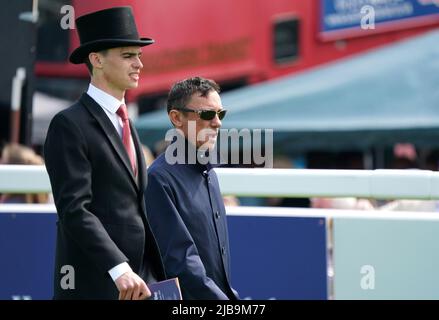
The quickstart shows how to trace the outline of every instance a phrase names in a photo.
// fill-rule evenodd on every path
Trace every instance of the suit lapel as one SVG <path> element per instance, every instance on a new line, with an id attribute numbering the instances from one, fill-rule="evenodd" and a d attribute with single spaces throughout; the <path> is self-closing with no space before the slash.
<path id="1" fill-rule="evenodd" d="M 138 187 L 133 172 L 128 155 L 123 144 L 122 140 L 108 117 L 99 105 L 88 95 L 85 93 L 81 96 L 80 101 L 87 109 L 97 121 L 105 133 L 110 143 L 114 147 L 115 152 L 122 161 L 124 166 L 128 173 L 133 183 Z M 136 154 L 139 156 L 139 153 Z"/>
<path id="2" fill-rule="evenodd" d="M 133 142 L 136 150 L 138 169 L 139 187 L 139 191 L 142 195 L 147 185 L 147 178 L 146 165 L 144 157 L 142 145 L 141 144 L 136 130 L 130 120 L 130 125 Z"/>

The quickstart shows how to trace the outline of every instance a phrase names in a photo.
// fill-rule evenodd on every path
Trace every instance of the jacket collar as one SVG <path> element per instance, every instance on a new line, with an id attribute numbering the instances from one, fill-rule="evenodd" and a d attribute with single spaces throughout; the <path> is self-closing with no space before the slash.
<path id="1" fill-rule="evenodd" d="M 130 120 L 130 125 L 133 141 L 136 151 L 138 163 L 139 185 L 138 185 L 132 169 L 128 155 L 125 151 L 125 148 L 121 139 L 113 125 L 103 110 L 88 94 L 84 93 L 79 100 L 96 120 L 105 133 L 106 136 L 113 147 L 117 155 L 121 160 L 132 182 L 142 194 L 146 186 L 147 180 L 146 167 L 142 149 L 137 133 Z"/>
<path id="2" fill-rule="evenodd" d="M 103 108 L 105 108 L 109 113 L 114 114 L 115 114 L 121 105 L 121 104 L 125 104 L 125 99 L 119 100 L 102 90 L 98 88 L 91 83 L 90 83 L 87 91 L 87 95 L 89 96 L 97 103 Z"/>

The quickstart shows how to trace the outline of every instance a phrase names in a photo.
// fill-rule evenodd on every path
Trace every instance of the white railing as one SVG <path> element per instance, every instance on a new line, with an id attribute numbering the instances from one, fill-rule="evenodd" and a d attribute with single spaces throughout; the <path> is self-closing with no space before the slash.
<path id="1" fill-rule="evenodd" d="M 39 165 L 0 165 L 0 193 L 30 193 L 51 192 L 51 188 L 49 178 L 45 166 Z"/>
<path id="2" fill-rule="evenodd" d="M 355 197 L 385 199 L 439 199 L 439 173 L 425 170 L 327 170 L 305 169 L 218 169 L 218 173 L 221 189 L 224 194 L 232 194 L 240 196 L 250 196 L 317 197 Z"/>
<path id="3" fill-rule="evenodd" d="M 216 169 L 223 194 L 231 194 L 239 196 L 284 197 L 352 197 L 386 199 L 407 199 L 434 200 L 439 199 L 439 173 L 425 170 L 325 170 L 303 169 L 238 169 L 222 168 Z M 51 188 L 47 173 L 44 166 L 18 165 L 0 165 L 0 193 L 17 193 L 50 192 Z"/>

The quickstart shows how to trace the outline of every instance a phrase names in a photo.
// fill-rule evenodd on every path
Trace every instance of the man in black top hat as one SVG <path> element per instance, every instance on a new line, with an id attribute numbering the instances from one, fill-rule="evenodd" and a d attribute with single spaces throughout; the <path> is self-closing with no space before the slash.
<path id="1" fill-rule="evenodd" d="M 88 89 L 74 105 L 56 115 L 51 122 L 44 147 L 46 167 L 49 175 L 58 215 L 54 286 L 54 299 L 144 299 L 151 295 L 147 283 L 165 279 L 164 269 L 157 245 L 145 213 L 144 192 L 147 182 L 146 166 L 137 133 L 128 118 L 124 97 L 126 90 L 137 87 L 142 63 L 140 59 L 141 47 L 154 43 L 151 39 L 139 38 L 133 15 L 130 7 L 118 7 L 91 13 L 80 17 L 75 21 L 81 44 L 70 56 L 70 61 L 75 64 L 86 63 L 90 71 L 91 81 Z"/>

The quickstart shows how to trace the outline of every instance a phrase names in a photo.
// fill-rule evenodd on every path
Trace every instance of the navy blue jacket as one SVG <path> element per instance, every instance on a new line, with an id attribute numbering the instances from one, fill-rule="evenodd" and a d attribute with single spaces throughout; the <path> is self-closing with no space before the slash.
<path id="1" fill-rule="evenodd" d="M 167 276 L 179 278 L 182 291 L 183 299 L 206 299 L 210 300 L 221 299 L 237 299 L 236 291 L 231 288 L 230 281 L 230 253 L 225 209 L 216 174 L 211 165 L 193 164 L 167 164 L 164 153 L 155 160 L 148 171 L 148 183 L 145 194 L 146 210 L 151 227 L 156 237 L 163 259 Z"/>

